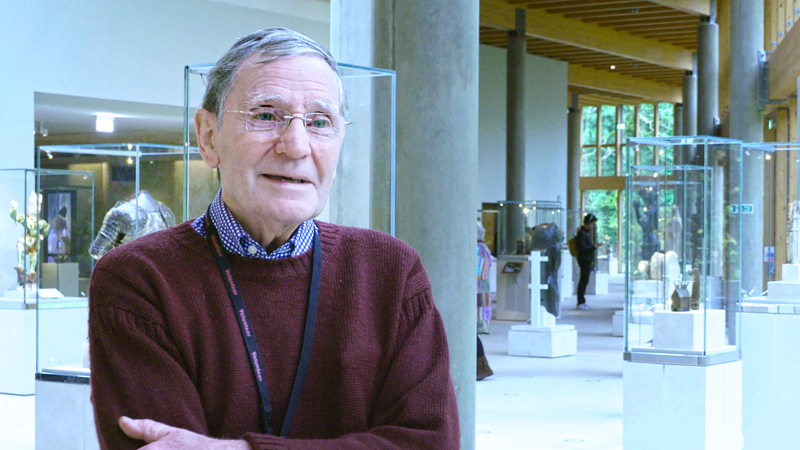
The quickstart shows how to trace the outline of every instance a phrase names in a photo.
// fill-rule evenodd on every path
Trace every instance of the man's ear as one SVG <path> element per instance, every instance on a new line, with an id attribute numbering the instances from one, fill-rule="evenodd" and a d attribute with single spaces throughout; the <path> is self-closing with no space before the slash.
<path id="1" fill-rule="evenodd" d="M 214 169 L 218 167 L 220 163 L 219 149 L 216 145 L 217 136 L 219 129 L 217 118 L 215 114 L 205 109 L 199 108 L 195 114 L 195 126 L 200 154 L 208 168 Z"/>

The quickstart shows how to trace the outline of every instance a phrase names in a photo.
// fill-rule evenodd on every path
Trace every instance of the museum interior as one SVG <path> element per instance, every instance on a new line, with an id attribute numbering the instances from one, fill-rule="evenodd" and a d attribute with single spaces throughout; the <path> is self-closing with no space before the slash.
<path id="1" fill-rule="evenodd" d="M 407 243 L 421 255 L 446 331 L 464 449 L 797 449 L 793 420 L 800 412 L 800 349 L 800 166 L 797 101 L 800 64 L 800 0 L 127 0 L 5 2 L 0 58 L 7 63 L 2 78 L 0 204 L 10 215 L 0 222 L 0 448 L 15 449 L 99 449 L 91 395 L 88 333 L 89 283 L 96 262 L 115 247 L 202 215 L 221 187 L 216 173 L 203 164 L 192 117 L 201 104 L 208 71 L 237 38 L 259 29 L 281 25 L 304 33 L 328 48 L 339 64 L 350 120 L 328 203 L 317 220 L 382 231 Z M 583 225 L 594 258 L 586 264 L 576 235 Z M 589 275 L 583 304 L 578 285 L 582 273 Z M 475 334 L 485 354 L 476 357 Z"/>

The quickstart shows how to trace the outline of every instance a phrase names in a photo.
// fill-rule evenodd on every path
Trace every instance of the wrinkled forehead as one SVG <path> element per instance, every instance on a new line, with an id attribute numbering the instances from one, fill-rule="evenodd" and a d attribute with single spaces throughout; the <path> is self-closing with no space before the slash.
<path id="1" fill-rule="evenodd" d="M 280 58 L 270 61 L 266 61 L 258 55 L 254 55 L 243 63 L 235 77 L 231 93 L 235 93 L 236 101 L 248 107 L 262 106 L 266 103 L 276 106 L 292 106 L 289 104 L 300 102 L 306 107 L 312 107 L 338 113 L 340 103 L 341 87 L 339 77 L 323 58 L 313 55 L 302 55 Z"/>

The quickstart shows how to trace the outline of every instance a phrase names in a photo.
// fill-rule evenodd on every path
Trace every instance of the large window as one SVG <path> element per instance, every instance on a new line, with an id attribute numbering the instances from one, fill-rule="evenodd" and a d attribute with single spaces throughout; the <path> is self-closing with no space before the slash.
<path id="1" fill-rule="evenodd" d="M 674 132 L 674 105 L 667 103 L 643 103 L 635 104 L 584 106 L 582 110 L 582 118 L 581 187 L 583 195 L 583 210 L 594 213 L 598 218 L 598 238 L 603 239 L 608 236 L 608 250 L 613 254 L 619 254 L 620 250 L 619 243 L 620 227 L 625 211 L 619 211 L 620 200 L 624 194 L 624 184 L 625 168 L 622 164 L 624 152 L 629 151 L 625 145 L 628 137 L 665 137 L 672 136 Z M 673 156 L 670 151 L 657 150 L 651 146 L 640 145 L 638 150 L 629 156 L 638 165 L 673 164 Z"/>

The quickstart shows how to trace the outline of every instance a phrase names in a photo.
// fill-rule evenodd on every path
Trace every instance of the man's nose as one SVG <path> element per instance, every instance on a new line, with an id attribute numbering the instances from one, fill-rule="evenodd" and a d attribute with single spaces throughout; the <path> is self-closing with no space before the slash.
<path id="1" fill-rule="evenodd" d="M 304 118 L 301 116 L 293 116 L 289 123 L 281 134 L 276 149 L 278 153 L 285 154 L 290 157 L 296 159 L 302 158 L 310 154 L 310 144 L 308 134 L 306 130 Z"/>

